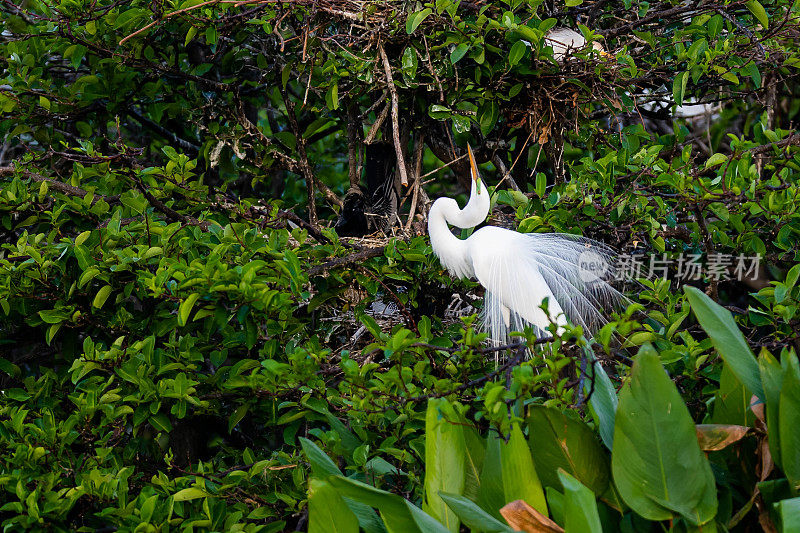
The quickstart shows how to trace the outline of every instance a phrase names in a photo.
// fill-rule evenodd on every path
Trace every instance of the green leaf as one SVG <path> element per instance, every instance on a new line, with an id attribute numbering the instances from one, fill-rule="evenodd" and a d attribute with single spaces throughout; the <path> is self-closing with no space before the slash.
<path id="1" fill-rule="evenodd" d="M 765 348 L 759 355 L 758 362 L 761 380 L 764 389 L 765 417 L 768 433 L 768 443 L 772 458 L 779 467 L 782 463 L 781 444 L 779 425 L 779 413 L 780 395 L 783 383 L 784 373 L 780 363 Z"/>
<path id="2" fill-rule="evenodd" d="M 249 407 L 249 404 L 243 404 L 239 406 L 229 418 L 228 427 L 228 433 L 231 433 L 233 429 L 244 417 L 248 411 Z"/>
<path id="3" fill-rule="evenodd" d="M 402 55 L 401 62 L 403 74 L 411 80 L 415 79 L 418 66 L 418 60 L 416 51 L 413 46 L 407 46 Z"/>
<path id="4" fill-rule="evenodd" d="M 465 461 L 466 447 L 460 417 L 445 398 L 428 400 L 425 430 L 425 502 L 422 508 L 446 526 L 450 532 L 459 533 L 459 521 L 456 515 L 439 496 L 439 491 L 462 495 L 465 484 Z"/>
<path id="5" fill-rule="evenodd" d="M 382 518 L 388 530 L 392 533 L 448 533 L 448 529 L 432 517 L 401 497 L 376 488 L 361 482 L 340 476 L 331 476 L 327 480 L 341 495 L 379 509 Z"/>
<path id="6" fill-rule="evenodd" d="M 190 487 L 179 491 L 173 495 L 173 501 L 187 501 L 206 497 L 210 495 L 203 490 L 194 487 Z"/>
<path id="7" fill-rule="evenodd" d="M 179 307 L 178 318 L 178 325 L 183 326 L 187 324 L 189 316 L 195 303 L 198 299 L 200 295 L 197 293 L 192 293 L 181 303 Z"/>
<path id="8" fill-rule="evenodd" d="M 677 105 L 682 105 L 684 98 L 687 85 L 690 73 L 687 71 L 676 76 L 673 82 L 673 94 L 674 100 Z"/>
<path id="9" fill-rule="evenodd" d="M 499 117 L 499 106 L 497 102 L 493 100 L 487 100 L 481 107 L 478 112 L 478 122 L 483 135 L 487 135 L 495 126 Z"/>
<path id="10" fill-rule="evenodd" d="M 330 459 L 328 455 L 313 442 L 300 436 L 299 440 L 302 448 L 311 466 L 312 470 L 314 476 L 321 479 L 326 479 L 332 476 L 341 476 L 342 474 L 337 465 Z M 345 497 L 345 502 L 358 519 L 359 525 L 368 533 L 380 533 L 385 531 L 379 518 L 373 509 L 363 503 L 354 501 Z"/>
<path id="11" fill-rule="evenodd" d="M 715 153 L 707 160 L 705 164 L 705 168 L 710 168 L 721 164 L 727 161 L 727 157 L 723 154 L 719 153 Z"/>
<path id="12" fill-rule="evenodd" d="M 754 0 L 748 0 L 745 5 L 748 9 L 759 22 L 764 30 L 767 30 L 769 26 L 769 19 L 767 14 L 763 6 L 758 1 Z"/>
<path id="13" fill-rule="evenodd" d="M 729 365 L 723 363 L 720 379 L 720 386 L 715 396 L 711 421 L 715 424 L 732 424 L 753 427 L 755 423 L 755 417 L 750 407 L 750 403 L 752 395 L 747 389 L 736 377 L 730 369 Z"/>
<path id="14" fill-rule="evenodd" d="M 685 292 L 691 307 L 701 326 L 708 334 L 717 351 L 736 376 L 746 387 L 760 398 L 764 400 L 764 392 L 760 379 L 758 364 L 743 335 L 737 326 L 730 312 L 716 303 L 699 289 L 686 285 Z"/>
<path id="15" fill-rule="evenodd" d="M 543 488 L 536 471 L 530 449 L 518 424 L 513 424 L 509 441 L 500 445 L 500 454 L 505 503 L 517 500 L 523 500 L 545 516 L 549 516 Z"/>
<path id="16" fill-rule="evenodd" d="M 625 503 L 637 513 L 650 520 L 669 520 L 678 512 L 695 525 L 701 525 L 713 519 L 717 511 L 716 489 L 711 468 L 697 441 L 695 425 L 675 386 L 665 373 L 658 355 L 650 344 L 645 344 L 640 350 L 631 371 L 631 382 L 621 391 L 616 417 L 612 463 L 613 480 Z"/>
<path id="17" fill-rule="evenodd" d="M 309 522 L 308 533 L 358 533 L 359 525 L 356 517 L 346 504 L 338 492 L 329 483 L 311 478 L 308 494 Z"/>
<path id="18" fill-rule="evenodd" d="M 160 432 L 168 432 L 172 431 L 172 425 L 169 419 L 166 415 L 162 413 L 158 413 L 150 417 L 149 420 L 155 429 Z"/>
<path id="19" fill-rule="evenodd" d="M 585 393 L 589 398 L 588 402 L 591 413 L 598 427 L 601 438 L 606 447 L 611 450 L 613 446 L 613 441 L 615 417 L 618 401 L 615 387 L 600 363 L 596 362 L 590 366 L 588 373 L 590 379 L 585 382 Z M 589 353 L 590 361 L 595 361 L 594 354 Z"/>
<path id="20" fill-rule="evenodd" d="M 505 444 L 500 436 L 491 431 L 487 437 L 487 444 L 480 477 L 480 483 L 478 503 L 482 508 L 486 510 L 493 516 L 498 519 L 502 519 L 499 510 L 509 501 L 505 499 L 501 455 L 501 447 Z"/>
<path id="21" fill-rule="evenodd" d="M 785 363 L 783 382 L 780 391 L 780 398 L 778 418 L 781 460 L 781 466 L 793 490 L 797 491 L 800 487 L 800 429 L 800 378 L 800 367 L 796 356 L 792 357 L 788 355 L 784 357 Z"/>
<path id="22" fill-rule="evenodd" d="M 88 230 L 81 233 L 76 237 L 74 242 L 76 246 L 82 245 L 88 238 L 91 234 L 91 230 Z M 43 182 L 43 184 L 45 183 L 47 182 Z"/>
<path id="23" fill-rule="evenodd" d="M 459 43 L 453 50 L 450 54 L 450 60 L 452 64 L 456 63 L 465 56 L 468 51 L 470 47 L 469 43 Z"/>
<path id="24" fill-rule="evenodd" d="M 486 533 L 500 533 L 513 532 L 513 529 L 493 517 L 469 499 L 460 495 L 440 492 L 440 496 L 465 525 L 475 531 L 480 531 Z"/>
<path id="25" fill-rule="evenodd" d="M 335 475 L 342 475 L 341 471 L 325 452 L 313 442 L 301 436 L 299 440 L 302 448 L 312 468 L 313 475 L 321 479 L 326 479 L 330 476 Z"/>
<path id="26" fill-rule="evenodd" d="M 525 54 L 527 47 L 522 41 L 517 41 L 512 47 L 509 53 L 508 59 L 511 66 L 516 65 L 522 58 Z"/>
<path id="27" fill-rule="evenodd" d="M 426 8 L 418 12 L 412 13 L 408 17 L 406 23 L 406 30 L 408 34 L 412 34 L 417 28 L 432 12 L 431 8 Z"/>
<path id="28" fill-rule="evenodd" d="M 781 501 L 776 504 L 776 509 L 781 521 L 782 531 L 787 532 L 800 531 L 800 497 L 794 497 L 796 498 L 786 499 Z"/>
<path id="29" fill-rule="evenodd" d="M 528 420 L 530 446 L 536 466 L 536 471 L 545 485 L 556 487 L 560 486 L 559 470 L 563 470 L 580 481 L 596 494 L 601 495 L 607 490 L 609 482 L 609 466 L 607 456 L 594 431 L 581 421 L 567 416 L 559 410 L 540 406 L 532 406 Z"/>
<path id="30" fill-rule="evenodd" d="M 452 111 L 448 107 L 438 104 L 434 104 L 429 107 L 428 113 L 430 117 L 439 120 L 444 120 L 450 117 Z"/>
<path id="31" fill-rule="evenodd" d="M 559 470 L 558 476 L 564 489 L 565 503 L 564 512 L 565 520 L 565 533 L 603 533 L 594 493 L 576 479 L 563 470 Z"/>
<path id="32" fill-rule="evenodd" d="M 92 303 L 93 307 L 98 308 L 102 308 L 102 307 L 111 293 L 113 288 L 109 285 L 106 285 L 99 290 L 95 296 Z"/>
<path id="33" fill-rule="evenodd" d="M 329 88 L 326 94 L 326 104 L 329 110 L 335 110 L 339 108 L 338 88 L 338 83 L 333 83 Z"/>

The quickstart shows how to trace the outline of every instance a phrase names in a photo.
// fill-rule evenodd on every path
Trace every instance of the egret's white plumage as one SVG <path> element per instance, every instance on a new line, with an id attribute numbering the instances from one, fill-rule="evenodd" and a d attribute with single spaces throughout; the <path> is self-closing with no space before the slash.
<path id="1" fill-rule="evenodd" d="M 569 321 L 584 328 L 590 334 L 604 323 L 603 312 L 623 301 L 624 297 L 604 280 L 581 269 L 581 261 L 588 256 L 592 260 L 611 264 L 614 252 L 602 243 L 581 237 L 563 234 L 527 234 L 492 226 L 483 227 L 464 240 L 459 239 L 450 231 L 448 224 L 461 228 L 471 228 L 484 221 L 490 209 L 489 192 L 481 182 L 471 149 L 468 149 L 473 177 L 469 202 L 462 210 L 452 198 L 440 198 L 432 205 L 428 218 L 428 229 L 433 251 L 452 276 L 459 278 L 476 278 L 486 290 L 484 310 L 484 323 L 492 341 L 502 343 L 508 341 L 508 332 L 521 330 L 530 325 L 541 335 L 553 321 L 561 328 Z M 546 298 L 549 317 L 541 307 Z"/>
<path id="2" fill-rule="evenodd" d="M 548 31 L 544 38 L 545 43 L 553 48 L 553 57 L 557 62 L 561 62 L 569 54 L 586 46 L 587 42 L 584 36 L 580 33 L 568 28 L 562 27 L 556 27 Z M 595 40 L 592 44 L 593 49 L 605 55 L 604 47 Z"/>

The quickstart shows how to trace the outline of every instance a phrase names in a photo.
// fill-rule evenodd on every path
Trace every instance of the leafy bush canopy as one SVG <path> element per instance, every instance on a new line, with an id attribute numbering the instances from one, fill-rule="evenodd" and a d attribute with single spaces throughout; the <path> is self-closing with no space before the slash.
<path id="1" fill-rule="evenodd" d="M 798 8 L 788 0 L 691 3 L 509 0 L 420 2 L 219 0 L 201 1 L 26 0 L 0 3 L 4 25 L 0 38 L 0 514 L 4 530 L 311 530 L 422 531 L 505 528 L 536 516 L 568 531 L 768 528 L 797 529 L 800 484 L 798 330 L 800 135 L 793 130 L 798 114 Z M 527 335 L 505 355 L 484 347 L 475 326 L 476 284 L 452 281 L 433 257 L 422 224 L 430 196 L 459 194 L 468 177 L 463 156 L 469 141 L 494 193 L 494 219 L 526 232 L 584 233 L 620 249 L 630 277 L 644 277 L 629 291 L 634 304 L 588 341 L 578 328 L 545 344 Z M 402 201 L 394 239 L 341 240 L 331 228 L 345 192 L 359 184 L 366 145 L 377 140 L 395 148 Z M 551 31 L 569 27 L 593 46 L 560 49 Z"/>

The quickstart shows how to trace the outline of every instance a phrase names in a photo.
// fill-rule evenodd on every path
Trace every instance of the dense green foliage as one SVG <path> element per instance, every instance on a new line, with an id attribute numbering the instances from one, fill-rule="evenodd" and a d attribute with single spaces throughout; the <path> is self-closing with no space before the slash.
<path id="1" fill-rule="evenodd" d="M 800 137 L 797 133 L 800 9 L 788 0 L 685 3 L 519 0 L 408 2 L 220 0 L 216 1 L 0 0 L 0 435 L 0 520 L 5 530 L 304 530 L 308 527 L 400 531 L 506 530 L 499 508 L 520 498 L 571 531 L 756 530 L 798 530 L 800 480 L 800 372 L 798 365 L 800 285 Z M 629 289 L 633 304 L 589 341 L 576 329 L 547 344 L 523 337 L 534 357 L 518 345 L 500 356 L 483 346 L 474 316 L 455 316 L 453 301 L 477 302 L 481 291 L 471 282 L 454 282 L 443 272 L 421 231 L 428 195 L 457 194 L 467 175 L 461 154 L 470 141 L 489 185 L 497 185 L 494 216 L 527 232 L 569 231 L 599 239 L 650 265 L 670 265 Z M 344 192 L 359 181 L 362 144 L 377 137 L 395 145 L 409 183 L 396 237 L 375 243 L 342 240 L 330 228 Z M 716 259 L 760 256 L 760 267 L 738 280 L 734 264 L 686 280 L 679 260 L 694 253 L 706 267 Z M 555 26 L 575 27 L 607 52 L 588 47 L 559 59 L 544 37 Z M 702 115 L 675 106 L 709 102 Z M 390 303 L 397 313 L 377 312 Z"/>

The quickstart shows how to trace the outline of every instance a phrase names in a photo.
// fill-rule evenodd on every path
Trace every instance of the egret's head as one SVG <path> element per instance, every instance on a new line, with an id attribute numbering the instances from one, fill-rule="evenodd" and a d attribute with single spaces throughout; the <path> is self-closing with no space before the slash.
<path id="1" fill-rule="evenodd" d="M 474 155 L 469 144 L 467 145 L 470 165 L 471 174 L 476 193 L 481 194 L 482 183 L 481 182 L 479 173 L 476 162 L 475 163 Z"/>

